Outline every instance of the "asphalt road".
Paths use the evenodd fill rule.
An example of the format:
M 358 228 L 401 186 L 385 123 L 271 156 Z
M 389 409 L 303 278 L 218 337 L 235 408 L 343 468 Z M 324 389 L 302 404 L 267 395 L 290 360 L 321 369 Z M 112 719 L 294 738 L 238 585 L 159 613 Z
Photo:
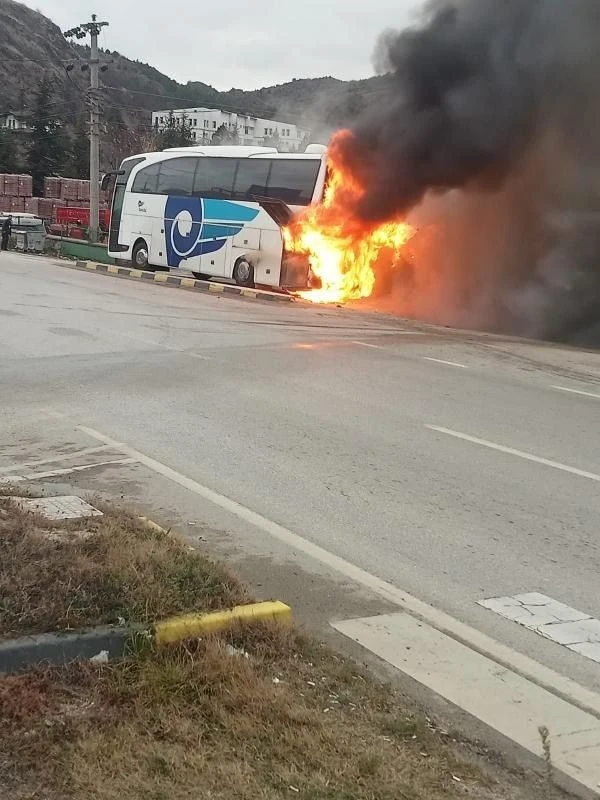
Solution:
M 98 446 L 76 426 L 93 429 L 293 532 L 591 688 L 600 689 L 600 665 L 478 606 L 482 599 L 537 591 L 600 619 L 600 451 L 600 354 L 430 327 L 383 315 L 204 295 L 69 270 L 48 260 L 2 253 L 0 260 L 0 389 L 2 398 L 0 468 L 13 472 L 23 460 L 51 458 L 52 450 Z M 156 486 L 130 475 L 105 481 L 105 486 L 150 501 Z M 192 507 L 199 521 L 210 515 L 205 498 L 197 496 Z M 169 478 L 163 471 L 160 481 L 167 499 Z

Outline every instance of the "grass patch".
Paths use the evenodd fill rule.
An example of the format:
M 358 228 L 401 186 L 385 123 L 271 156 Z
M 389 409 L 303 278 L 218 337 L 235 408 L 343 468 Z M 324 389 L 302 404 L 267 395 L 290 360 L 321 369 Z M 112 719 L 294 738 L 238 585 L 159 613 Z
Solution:
M 104 516 L 64 523 L 52 523 L 39 516 L 18 511 L 7 496 L 0 499 L 0 637 L 74 629 L 101 624 L 146 623 L 177 613 L 212 610 L 230 607 L 248 598 L 241 584 L 223 569 L 175 538 L 148 526 L 135 517 L 119 510 L 104 508 Z
M 293 629 L 264 624 L 232 629 L 219 636 L 156 651 L 147 637 L 133 637 L 129 658 L 110 664 L 75 663 L 65 667 L 46 667 L 0 678 L 0 797 L 15 800 L 270 800 L 289 797 L 304 800 L 451 800 L 467 796 L 483 800 L 533 800 L 530 783 L 511 779 L 509 791 L 489 784 L 479 772 L 457 758 L 457 745 L 435 731 L 426 718 L 407 712 L 401 697 L 361 672 L 354 663 L 335 655 Z M 236 579 L 177 539 L 147 526 L 128 514 L 103 507 L 106 516 L 58 525 L 16 510 L 8 497 L 0 498 L 0 637 L 119 621 L 148 622 L 174 613 L 230 607 L 249 598 Z
M 190 798 L 240 799 L 300 797 L 304 800 L 397 800 L 401 798 L 440 800 L 486 790 L 472 770 L 456 765 L 455 757 L 440 738 L 427 729 L 408 738 L 387 736 L 386 719 L 401 712 L 394 692 L 357 675 L 349 680 L 346 662 L 289 631 L 263 626 L 248 632 L 231 633 L 227 639 L 212 639 L 100 667 L 84 664 L 0 679 L 0 763 L 9 779 L 4 792 L 14 800 L 29 798 L 74 798 L 78 800 L 182 800 Z M 247 658 L 227 650 L 228 643 L 249 653 Z M 460 773 L 460 785 L 452 776 Z

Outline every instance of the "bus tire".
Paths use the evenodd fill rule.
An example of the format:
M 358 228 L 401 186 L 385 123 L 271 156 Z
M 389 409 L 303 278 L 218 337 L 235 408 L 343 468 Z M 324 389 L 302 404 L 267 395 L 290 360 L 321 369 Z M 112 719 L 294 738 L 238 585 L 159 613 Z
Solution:
M 149 271 L 153 271 L 153 268 L 149 265 L 148 260 L 149 255 L 148 252 L 148 246 L 144 239 L 139 239 L 135 244 L 133 248 L 131 261 L 133 269 L 139 269 Z
M 254 268 L 250 262 L 245 258 L 242 257 L 236 261 L 233 271 L 233 278 L 238 286 L 250 288 L 254 288 Z

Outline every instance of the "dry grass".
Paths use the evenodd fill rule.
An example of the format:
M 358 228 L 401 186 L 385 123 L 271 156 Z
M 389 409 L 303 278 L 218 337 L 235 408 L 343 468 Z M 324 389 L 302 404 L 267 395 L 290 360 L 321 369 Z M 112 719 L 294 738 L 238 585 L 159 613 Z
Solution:
M 434 800 L 465 796 L 490 797 L 488 790 L 464 765 L 457 766 L 450 748 L 420 720 L 404 716 L 393 692 L 368 680 L 351 665 L 293 634 L 265 627 L 250 634 L 231 635 L 231 642 L 249 650 L 249 658 L 228 653 L 223 641 L 211 640 L 106 666 L 79 665 L 0 680 L 0 765 L 4 764 L 5 794 L 14 800 L 58 798 L 85 800 L 180 800 L 198 798 L 254 800 L 296 797 L 306 800 L 396 800 L 406 798 Z
M 454 743 L 431 728 L 423 717 L 410 715 L 394 692 L 361 674 L 355 666 L 290 630 L 265 626 L 228 631 L 224 636 L 156 652 L 147 641 L 122 662 L 102 665 L 83 663 L 0 677 L 0 797 L 21 800 L 273 800 L 284 797 L 317 800 L 446 800 L 467 796 L 495 800 L 533 795 L 488 786 L 479 774 L 456 760 Z M 106 516 L 67 525 L 52 525 L 35 516 L 15 512 L 7 498 L 0 498 L 0 635 L 69 628 L 118 620 L 148 621 L 171 613 L 229 606 L 244 599 L 243 589 L 225 571 L 169 536 L 143 526 L 136 518 L 105 508 Z
M 49 522 L 38 516 L 17 511 L 8 498 L 0 498 L 0 637 L 78 628 L 99 624 L 148 622 L 176 613 L 198 610 L 209 610 L 232 606 L 246 598 L 245 591 L 238 582 L 223 570 L 173 537 L 147 527 L 134 516 L 105 507 L 105 516 L 59 524 Z

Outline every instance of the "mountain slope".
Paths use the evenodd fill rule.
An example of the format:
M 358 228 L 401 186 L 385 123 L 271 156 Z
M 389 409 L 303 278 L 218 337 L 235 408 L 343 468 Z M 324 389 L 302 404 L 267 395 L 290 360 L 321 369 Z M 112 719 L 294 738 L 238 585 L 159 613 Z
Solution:
M 385 85 L 386 78 L 373 78 L 362 81 L 344 82 L 330 77 L 296 80 L 283 84 L 251 91 L 234 90 L 219 92 L 209 85 L 196 81 L 180 84 L 149 65 L 128 59 L 117 52 L 106 52 L 101 55 L 108 68 L 102 75 L 106 116 L 119 116 L 129 123 L 148 124 L 151 109 L 200 105 L 209 105 L 297 123 L 314 128 L 316 136 L 323 136 L 356 116 Z M 87 58 L 87 48 L 65 41 L 59 27 L 43 15 L 14 0 L 0 0 L 0 111 L 27 112 L 32 92 L 44 73 L 51 78 L 56 90 L 56 112 L 65 118 L 72 118 L 73 114 L 84 114 L 86 106 L 87 76 L 80 68 Z M 74 69 L 67 74 L 65 67 L 73 63 Z

